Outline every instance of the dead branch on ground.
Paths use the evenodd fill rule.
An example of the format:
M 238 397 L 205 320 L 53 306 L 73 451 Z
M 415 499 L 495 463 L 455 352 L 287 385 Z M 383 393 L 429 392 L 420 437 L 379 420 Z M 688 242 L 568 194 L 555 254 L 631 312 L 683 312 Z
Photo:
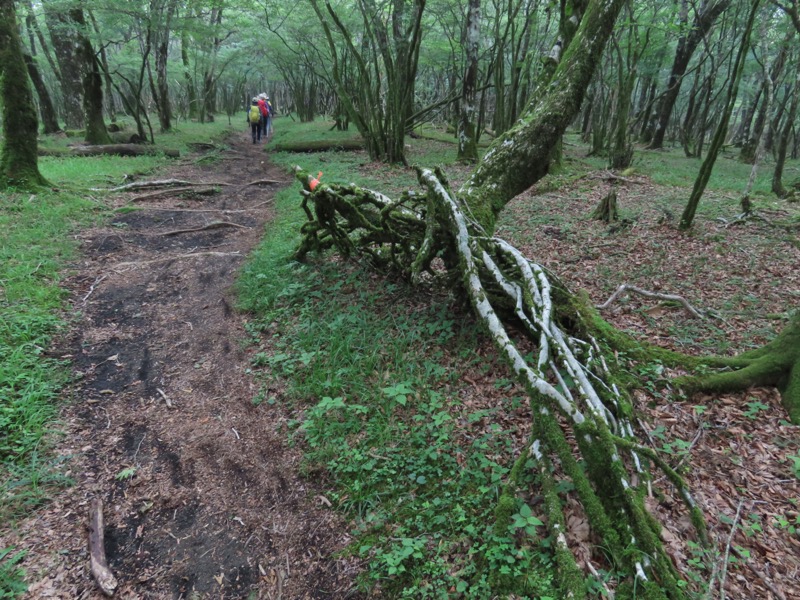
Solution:
M 89 516 L 89 539 L 90 567 L 91 573 L 103 593 L 108 596 L 112 596 L 117 588 L 118 582 L 109 568 L 107 563 L 104 545 L 103 503 L 98 497 L 91 501 Z
M 599 310 L 604 310 L 610 306 L 619 296 L 625 292 L 632 292 L 647 298 L 678 302 L 693 316 L 700 319 L 705 319 L 704 315 L 690 304 L 686 299 L 681 296 L 673 294 L 666 294 L 644 290 L 638 287 L 627 284 L 621 284 L 605 303 L 595 306 Z

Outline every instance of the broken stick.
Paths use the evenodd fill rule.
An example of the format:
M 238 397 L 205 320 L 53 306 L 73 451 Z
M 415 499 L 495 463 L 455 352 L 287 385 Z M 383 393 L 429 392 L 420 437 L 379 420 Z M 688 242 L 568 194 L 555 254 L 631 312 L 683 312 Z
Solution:
M 117 588 L 118 583 L 108 566 L 105 553 L 104 540 L 103 503 L 101 499 L 96 498 L 91 501 L 89 520 L 89 539 L 90 567 L 91 573 L 103 593 L 108 596 L 112 596 Z

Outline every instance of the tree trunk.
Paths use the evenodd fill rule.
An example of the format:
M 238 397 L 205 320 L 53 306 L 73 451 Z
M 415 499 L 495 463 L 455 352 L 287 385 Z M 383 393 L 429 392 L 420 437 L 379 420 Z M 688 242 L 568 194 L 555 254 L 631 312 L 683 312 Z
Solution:
M 110 123 L 116 123 L 116 107 L 112 91 L 113 87 L 110 75 L 105 45 L 100 45 L 100 64 L 104 79 L 106 91 L 105 97 Z M 100 30 L 97 22 L 92 12 L 88 11 L 89 17 L 96 35 L 100 38 Z
M 56 113 L 47 87 L 42 79 L 34 58 L 28 54 L 24 54 L 24 58 L 30 79 L 36 90 L 39 101 L 40 114 L 43 125 L 43 134 L 52 134 L 61 131 L 56 117 Z
M 0 189 L 11 187 L 34 189 L 47 183 L 38 170 L 37 144 L 38 124 L 21 45 L 14 2 L 10 0 L 1 0 L 0 5 L 0 96 L 3 109 L 2 122 L 3 137 L 0 152 Z
M 700 200 L 710 177 L 717 157 L 726 137 L 730 118 L 736 98 L 743 68 L 745 56 L 749 49 L 750 39 L 754 21 L 761 0 L 751 0 L 751 5 L 748 17 L 732 72 L 732 77 L 728 89 L 720 120 L 706 158 L 701 167 L 688 202 L 680 220 L 680 229 L 685 230 L 691 227 Z
M 80 42 L 75 22 L 70 18 L 71 11 L 57 10 L 45 3 L 45 19 L 53 45 L 61 76 L 60 80 L 63 94 L 62 105 L 66 126 L 71 129 L 82 129 L 84 125 L 84 112 L 82 102 L 84 90 L 81 65 L 81 61 L 78 55 L 80 51 Z
M 151 0 L 150 7 L 150 13 L 151 33 L 154 39 L 153 44 L 155 59 L 156 81 L 154 97 L 157 101 L 158 113 L 161 132 L 169 131 L 171 127 L 172 113 L 167 74 L 169 39 L 172 24 L 172 20 L 177 4 L 176 0 Z
M 78 27 L 76 35 L 77 45 L 75 56 L 79 61 L 82 72 L 83 100 L 83 107 L 86 125 L 85 141 L 90 144 L 107 144 L 111 142 L 103 117 L 103 103 L 102 80 L 98 63 L 93 47 L 85 32 L 85 21 L 82 9 L 74 9 L 69 12 L 69 19 Z
M 194 119 L 198 117 L 198 103 L 196 90 L 191 68 L 188 51 L 189 41 L 189 34 L 185 27 L 181 33 L 181 56 L 183 68 L 184 81 L 186 86 L 188 111 L 187 115 L 188 119 Z
M 792 93 L 791 101 L 785 121 L 778 140 L 778 144 L 776 156 L 776 162 L 772 179 L 772 190 L 778 197 L 784 197 L 788 194 L 782 182 L 784 168 L 787 155 L 789 140 L 798 110 L 798 102 L 800 94 L 800 63 L 798 63 L 798 69 Z
M 730 0 L 709 0 L 702 4 L 689 31 L 684 33 L 679 39 L 673 64 L 666 90 L 658 105 L 657 111 L 658 115 L 652 140 L 647 148 L 656 149 L 663 147 L 664 138 L 671 114 L 679 93 L 683 77 L 691 59 L 699 43 L 711 28 L 715 20 L 730 5 Z M 688 22 L 684 21 L 684 28 Z
M 462 94 L 459 113 L 459 122 L 457 135 L 458 141 L 458 161 L 468 163 L 477 162 L 478 157 L 476 133 L 476 92 L 478 72 L 478 61 L 480 18 L 480 0 L 469 0 L 465 29 L 466 63 L 466 70 L 463 77 Z

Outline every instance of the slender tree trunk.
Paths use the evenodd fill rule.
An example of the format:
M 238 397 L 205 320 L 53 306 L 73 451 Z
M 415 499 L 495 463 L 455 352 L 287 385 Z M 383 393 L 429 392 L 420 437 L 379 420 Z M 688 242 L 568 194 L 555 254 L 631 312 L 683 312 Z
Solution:
M 477 162 L 478 156 L 475 126 L 476 116 L 476 91 L 478 72 L 478 58 L 480 23 L 480 0 L 469 0 L 465 29 L 466 53 L 466 70 L 463 78 L 462 93 L 460 104 L 460 115 L 457 135 L 458 139 L 458 161 L 463 162 Z
M 794 125 L 798 110 L 798 102 L 800 95 L 800 63 L 798 63 L 798 69 L 792 93 L 791 101 L 785 121 L 778 140 L 778 144 L 776 156 L 776 162 L 772 180 L 772 191 L 780 197 L 784 197 L 788 194 L 782 182 L 783 172 L 787 155 L 789 139 Z
M 189 40 L 189 34 L 185 27 L 181 33 L 181 56 L 183 68 L 184 81 L 186 86 L 188 102 L 188 119 L 196 119 L 198 115 L 198 104 L 197 95 L 188 52 Z
M 110 75 L 105 45 L 100 44 L 100 65 L 105 84 L 106 92 L 105 96 L 106 106 L 110 122 L 116 123 L 116 106 L 112 91 L 113 87 Z M 87 11 L 97 38 L 100 39 L 100 30 L 97 22 L 92 12 Z
M 40 114 L 43 125 L 43 134 L 51 134 L 61 131 L 56 117 L 56 113 L 48 90 L 41 76 L 34 58 L 28 54 L 24 54 L 24 58 L 30 79 L 33 84 L 39 99 Z
M 161 131 L 167 131 L 171 130 L 172 110 L 169 95 L 169 90 L 167 74 L 167 69 L 169 42 L 172 20 L 177 4 L 176 0 L 167 0 L 165 4 L 157 0 L 152 0 L 150 6 L 151 32 L 154 37 L 154 50 L 156 77 L 156 81 L 154 97 L 157 101 L 159 120 Z
M 686 207 L 681 217 L 680 228 L 685 231 L 691 227 L 700 200 L 710 177 L 717 157 L 726 137 L 730 118 L 736 98 L 743 68 L 745 56 L 749 49 L 750 41 L 753 25 L 761 0 L 751 0 L 751 6 L 744 32 L 742 36 L 725 102 L 719 123 L 707 155 L 702 165 Z
M 689 31 L 682 35 L 679 41 L 666 90 L 658 105 L 656 122 L 653 136 L 648 148 L 655 149 L 663 147 L 664 138 L 673 108 L 678 97 L 683 77 L 691 59 L 698 45 L 704 36 L 708 33 L 717 17 L 729 6 L 731 0 L 707 0 L 700 8 Z
M 2 123 L 3 137 L 0 152 L 0 190 L 11 186 L 25 188 L 33 188 L 47 184 L 38 169 L 37 137 L 38 133 L 38 124 L 20 39 L 14 2 L 10 0 L 0 0 L 0 97 L 2 101 Z

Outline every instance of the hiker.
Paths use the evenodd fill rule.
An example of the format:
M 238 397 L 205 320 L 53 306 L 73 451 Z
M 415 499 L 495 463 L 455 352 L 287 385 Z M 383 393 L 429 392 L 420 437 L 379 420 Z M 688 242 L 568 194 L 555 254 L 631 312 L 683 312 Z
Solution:
M 264 135 L 268 135 L 268 138 L 271 139 L 273 131 L 272 123 L 273 119 L 274 111 L 268 95 L 266 95 L 265 98 L 268 110 L 268 114 L 266 123 L 266 127 L 265 131 L 268 132 Z
M 258 97 L 261 114 L 261 128 L 265 142 L 268 140 L 268 134 L 269 132 L 268 125 L 270 117 L 270 107 L 268 103 L 268 97 L 265 93 L 261 93 Z
M 261 110 L 259 106 L 259 101 L 258 97 L 253 97 L 247 115 L 247 122 L 250 124 L 252 136 L 252 143 L 255 144 L 261 140 L 261 134 L 262 130 L 261 126 L 262 116 Z

